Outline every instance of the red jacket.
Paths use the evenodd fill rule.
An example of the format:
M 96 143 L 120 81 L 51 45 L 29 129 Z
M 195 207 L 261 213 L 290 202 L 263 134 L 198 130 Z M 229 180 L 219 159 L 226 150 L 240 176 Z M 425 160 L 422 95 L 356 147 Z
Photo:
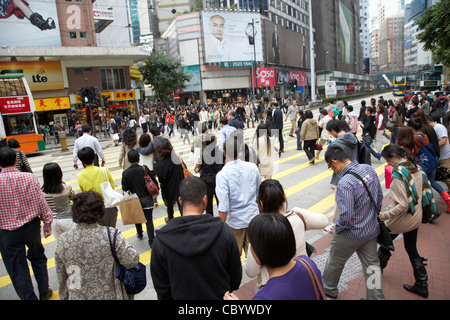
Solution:
M 174 124 L 174 115 L 168 114 L 167 115 L 165 119 L 165 122 L 168 124 Z

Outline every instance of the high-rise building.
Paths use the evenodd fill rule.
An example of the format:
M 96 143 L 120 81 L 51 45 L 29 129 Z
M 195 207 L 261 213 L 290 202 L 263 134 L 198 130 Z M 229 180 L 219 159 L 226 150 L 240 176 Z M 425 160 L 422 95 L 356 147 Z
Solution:
M 406 72 L 416 72 L 424 68 L 424 66 L 431 66 L 433 63 L 433 55 L 431 51 L 425 51 L 423 48 L 423 44 L 417 40 L 417 36 L 421 31 L 416 22 L 419 18 L 423 16 L 424 11 L 439 1 L 433 0 L 412 0 L 405 8 L 405 17 L 404 21 L 405 25 L 404 44 L 404 67 Z
M 381 0 L 378 6 L 377 25 L 379 26 L 378 47 L 378 58 L 379 72 L 384 74 L 387 73 L 400 73 L 404 71 L 404 9 L 404 0 Z
M 360 0 L 360 43 L 363 49 L 362 48 L 363 59 L 370 58 L 371 47 L 370 36 L 370 18 L 369 11 L 370 7 L 369 4 L 369 0 Z

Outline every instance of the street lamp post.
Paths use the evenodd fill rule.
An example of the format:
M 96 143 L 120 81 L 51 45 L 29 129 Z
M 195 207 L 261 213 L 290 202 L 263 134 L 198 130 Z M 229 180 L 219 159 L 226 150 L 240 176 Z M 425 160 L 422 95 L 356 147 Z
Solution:
M 253 64 L 251 68 L 252 76 L 251 74 L 252 88 L 252 94 L 254 100 L 255 98 L 255 91 L 256 81 L 255 77 L 256 61 L 256 43 L 255 38 L 256 36 L 255 23 L 259 23 L 261 21 L 253 19 L 252 17 L 252 22 L 248 24 L 246 31 L 246 35 L 248 36 L 250 45 L 253 45 Z M 249 30 L 250 25 L 251 26 L 251 30 Z
M 314 36 L 313 30 L 312 15 L 312 0 L 310 0 L 309 3 L 309 13 L 310 43 L 310 50 L 311 76 L 311 98 L 312 102 L 316 102 L 316 93 L 315 74 L 315 61 L 314 44 L 314 40 L 313 36 Z

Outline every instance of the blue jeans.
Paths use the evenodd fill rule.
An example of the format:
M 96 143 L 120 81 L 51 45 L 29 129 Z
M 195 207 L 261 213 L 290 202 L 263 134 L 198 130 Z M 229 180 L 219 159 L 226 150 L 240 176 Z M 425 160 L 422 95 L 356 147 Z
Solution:
M 302 150 L 302 143 L 300 139 L 300 130 L 297 130 L 296 134 L 297 136 L 297 150 Z
M 168 124 L 170 130 L 169 133 L 169 138 L 171 135 L 172 134 L 175 136 L 173 129 L 174 125 L 172 124 Z
M 430 173 L 427 173 L 427 176 L 429 180 L 431 187 L 436 190 L 439 194 L 443 193 L 445 191 L 443 187 L 438 183 L 437 183 L 435 179 L 436 175 L 436 170 L 435 170 Z

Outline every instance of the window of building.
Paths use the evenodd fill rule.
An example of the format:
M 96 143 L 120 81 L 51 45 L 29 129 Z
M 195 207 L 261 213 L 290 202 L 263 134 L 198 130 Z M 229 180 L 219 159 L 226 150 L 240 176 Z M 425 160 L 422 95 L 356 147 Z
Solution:
M 77 37 L 77 36 L 76 32 L 69 32 L 69 38 L 72 39 L 76 39 Z
M 125 78 L 125 72 L 123 68 L 108 68 L 104 69 L 100 69 L 101 80 L 102 84 L 102 90 L 115 90 L 126 89 Z
M 85 32 L 80 32 L 80 39 L 87 39 L 87 33 Z

